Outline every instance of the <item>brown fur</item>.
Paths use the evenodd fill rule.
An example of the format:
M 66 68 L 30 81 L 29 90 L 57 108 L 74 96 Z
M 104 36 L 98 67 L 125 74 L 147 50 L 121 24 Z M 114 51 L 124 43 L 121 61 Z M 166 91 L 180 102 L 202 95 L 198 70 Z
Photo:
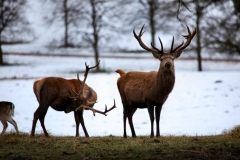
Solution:
M 73 97 L 77 95 L 72 91 L 74 90 L 75 92 L 79 92 L 82 81 L 79 82 L 77 79 L 72 79 L 68 80 L 63 78 L 57 77 L 48 77 L 40 80 L 35 81 L 33 85 L 33 89 L 37 99 L 39 103 L 39 106 L 35 112 L 34 115 L 32 127 L 31 136 L 34 136 L 35 132 L 36 123 L 38 119 L 40 120 L 45 136 L 49 136 L 45 128 L 44 122 L 44 118 L 47 112 L 49 106 L 50 106 L 57 111 L 63 111 L 67 113 L 70 112 L 70 111 L 74 111 L 74 116 L 75 117 L 76 127 L 76 136 L 79 136 L 79 124 L 81 123 L 82 126 L 86 137 L 90 137 L 89 136 L 85 127 L 85 126 L 83 118 L 82 111 L 75 111 L 74 110 L 80 105 L 84 102 L 76 101 L 69 97 Z M 90 87 L 86 84 L 84 85 L 83 98 L 91 102 L 96 102 L 97 98 L 97 93 Z M 93 107 L 93 103 L 92 105 L 89 105 L 89 107 Z
M 14 115 L 14 104 L 11 102 L 2 101 L 1 103 L 0 101 L 0 121 L 1 121 L 3 125 L 3 129 L 1 135 L 4 134 L 8 126 L 8 123 L 7 122 L 11 123 L 14 127 L 17 133 L 19 132 L 18 129 L 16 121 L 12 118 Z
M 146 50 L 151 52 L 155 58 L 160 60 L 160 66 L 158 72 L 154 71 L 148 72 L 130 72 L 126 73 L 119 69 L 115 71 L 120 74 L 117 83 L 118 89 L 122 100 L 123 108 L 124 135 L 125 139 L 127 137 L 126 128 L 126 119 L 128 118 L 129 123 L 132 134 L 132 137 L 136 137 L 136 136 L 132 120 L 133 115 L 138 108 L 147 108 L 148 110 L 151 122 L 151 137 L 154 137 L 154 131 L 153 127 L 154 119 L 154 110 L 155 108 L 156 126 L 156 136 L 159 137 L 160 135 L 160 130 L 159 126 L 160 120 L 160 115 L 162 106 L 167 99 L 174 86 L 175 78 L 174 59 L 179 57 L 184 49 L 189 45 L 192 39 L 196 33 L 196 29 L 191 33 L 188 26 L 186 25 L 188 31 L 188 35 L 183 37 L 187 38 L 186 42 L 174 48 L 173 49 L 174 41 L 174 37 L 171 46 L 171 51 L 168 53 L 163 51 L 163 46 L 162 42 L 160 38 L 159 39 L 161 46 L 160 50 L 153 46 L 153 44 L 151 49 L 142 42 L 141 37 L 143 34 L 144 25 L 143 25 L 138 35 L 133 31 L 134 36 L 137 40 L 142 48 Z
M 115 71 L 121 75 L 119 76 L 123 76 L 125 73 L 123 70 L 119 69 Z
M 125 131 L 126 125 L 126 119 L 128 118 L 130 125 L 133 137 L 137 137 L 136 136 L 132 122 L 132 117 L 135 112 L 138 108 L 148 108 L 150 116 L 151 121 L 155 120 L 154 119 L 154 106 L 156 106 L 155 110 L 159 110 L 159 112 L 156 112 L 156 118 L 159 119 L 160 117 L 160 113 L 162 106 L 168 97 L 169 94 L 172 90 L 174 86 L 175 80 L 175 75 L 173 59 L 171 55 L 167 54 L 161 57 L 165 60 L 160 63 L 160 67 L 158 72 L 154 71 L 148 72 L 130 72 L 124 73 L 124 71 L 118 69 L 116 72 L 120 74 L 117 83 L 118 88 L 122 101 L 124 109 L 124 137 L 127 137 L 126 130 Z M 166 69 L 166 63 L 171 63 L 171 67 Z M 160 136 L 160 132 L 157 128 L 157 136 Z M 155 136 L 154 135 L 152 130 L 151 137 Z

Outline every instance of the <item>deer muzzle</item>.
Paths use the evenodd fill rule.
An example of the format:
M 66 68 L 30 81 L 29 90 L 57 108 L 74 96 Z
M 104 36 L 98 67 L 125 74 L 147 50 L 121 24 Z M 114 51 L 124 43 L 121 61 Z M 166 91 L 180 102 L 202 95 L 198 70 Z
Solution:
M 165 65 L 166 68 L 169 69 L 171 69 L 169 68 L 173 65 L 169 62 L 168 61 Z

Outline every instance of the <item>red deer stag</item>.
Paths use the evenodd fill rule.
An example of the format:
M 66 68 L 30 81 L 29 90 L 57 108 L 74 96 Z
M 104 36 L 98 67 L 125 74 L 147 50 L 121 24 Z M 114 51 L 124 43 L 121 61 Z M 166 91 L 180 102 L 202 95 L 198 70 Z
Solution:
M 47 137 L 49 136 L 46 130 L 44 123 L 44 119 L 46 114 L 49 107 L 50 106 L 57 111 L 63 111 L 67 113 L 74 111 L 74 114 L 76 126 L 76 137 L 79 136 L 79 124 L 81 124 L 86 137 L 89 137 L 88 133 L 85 127 L 83 116 L 83 109 L 92 110 L 95 116 L 95 112 L 99 113 L 104 115 L 115 107 L 115 100 L 114 102 L 114 106 L 107 111 L 107 105 L 104 112 L 99 110 L 93 109 L 93 105 L 96 103 L 97 97 L 97 93 L 90 87 L 85 83 L 89 70 L 95 68 L 99 63 L 94 66 L 90 68 L 85 62 L 86 70 L 84 75 L 84 79 L 82 82 L 79 78 L 79 76 L 77 73 L 77 79 L 72 79 L 68 80 L 63 78 L 57 77 L 50 77 L 44 78 L 40 80 L 35 81 L 33 86 L 34 92 L 39 103 L 39 106 L 35 112 L 32 125 L 31 135 L 29 136 L 33 137 L 35 133 L 35 129 L 38 118 L 39 119 L 45 135 Z M 79 91 L 78 93 L 75 91 Z M 71 95 L 75 94 L 75 96 Z
M 164 52 L 162 42 L 159 37 L 161 48 L 160 50 L 155 47 L 151 44 L 152 48 L 147 47 L 141 40 L 141 36 L 143 35 L 144 31 L 143 32 L 144 24 L 138 36 L 133 29 L 133 33 L 142 48 L 146 50 L 151 52 L 155 58 L 160 60 L 160 66 L 158 71 L 144 72 L 130 72 L 126 73 L 119 69 L 115 71 L 120 74 L 117 83 L 118 89 L 122 100 L 123 108 L 124 137 L 127 138 L 126 127 L 126 119 L 128 118 L 129 123 L 132 134 L 132 137 L 136 137 L 132 119 L 133 115 L 138 108 L 147 108 L 150 117 L 151 125 L 151 137 L 154 137 L 154 107 L 155 105 L 156 128 L 156 136 L 159 137 L 160 133 L 159 125 L 162 106 L 168 97 L 174 86 L 175 80 L 174 59 L 179 57 L 184 49 L 189 45 L 192 39 L 196 33 L 196 29 L 191 33 L 188 26 L 186 25 L 188 31 L 188 35 L 184 36 L 187 40 L 180 45 L 173 49 L 174 41 L 174 36 L 173 38 L 170 52 Z
M 17 124 L 13 118 L 11 117 L 14 116 L 14 104 L 11 102 L 2 101 L 1 103 L 0 101 L 0 121 L 1 121 L 3 125 L 3 129 L 1 134 L 2 136 L 5 132 L 8 126 L 8 123 L 7 122 L 11 123 L 14 127 L 17 133 L 19 132 L 18 129 Z

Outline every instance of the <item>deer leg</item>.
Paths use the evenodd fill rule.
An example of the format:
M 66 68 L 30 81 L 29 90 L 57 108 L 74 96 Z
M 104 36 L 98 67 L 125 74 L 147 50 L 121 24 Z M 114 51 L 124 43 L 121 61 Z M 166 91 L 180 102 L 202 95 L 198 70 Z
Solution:
M 80 136 L 79 135 L 79 121 L 82 126 L 85 136 L 85 137 L 89 137 L 88 133 L 86 129 L 83 117 L 83 115 L 82 111 L 73 112 L 75 113 L 76 128 L 76 137 Z
M 44 121 L 46 113 L 47 113 L 47 111 L 48 107 L 45 111 L 44 109 L 44 113 L 43 111 L 39 117 L 40 122 L 43 130 L 46 137 L 50 137 L 49 136 L 45 127 Z
M 12 118 L 10 117 L 7 121 L 13 125 L 18 135 L 18 133 L 19 133 L 16 121 Z
M 74 115 L 76 127 L 76 137 L 79 137 L 79 126 L 80 122 L 78 114 L 79 113 L 74 111 Z
M 124 129 L 124 133 L 123 137 L 126 138 L 127 138 L 126 127 L 126 122 L 129 109 L 128 107 L 124 107 L 123 110 L 124 108 L 123 115 L 123 119 Z
M 162 108 L 162 105 L 158 105 L 160 106 L 156 106 L 155 109 L 156 124 L 156 137 L 160 137 L 160 116 Z
M 43 109 L 42 106 L 39 106 L 35 112 L 34 111 L 34 116 L 33 120 L 31 133 L 30 137 L 33 137 L 35 134 L 35 130 L 37 121 L 40 117 L 40 116 L 43 112 L 44 107 Z M 47 112 L 48 106 L 44 108 L 47 108 L 45 109 L 46 111 L 44 112 Z M 44 121 L 44 118 L 43 119 Z
M 148 110 L 151 123 L 151 133 L 150 137 L 153 138 L 154 136 L 154 125 L 153 127 L 154 123 L 154 106 L 149 105 L 147 106 Z
M 138 108 L 130 108 L 128 114 L 128 119 L 132 134 L 132 137 L 135 138 L 136 136 L 136 135 L 133 124 L 132 117 L 135 112 L 137 109 Z
M 1 134 L 2 136 L 5 132 L 8 126 L 7 121 L 1 120 L 1 121 L 3 125 L 3 129 Z

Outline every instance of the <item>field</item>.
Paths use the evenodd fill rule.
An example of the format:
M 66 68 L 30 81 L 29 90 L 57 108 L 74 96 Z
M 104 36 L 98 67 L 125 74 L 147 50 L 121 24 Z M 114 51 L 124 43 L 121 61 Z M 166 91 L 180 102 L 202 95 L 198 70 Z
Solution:
M 50 108 L 49 109 L 45 119 L 45 124 L 47 129 L 50 134 L 50 138 L 45 138 L 42 134 L 42 129 L 38 122 L 36 130 L 37 134 L 35 138 L 29 138 L 33 114 L 38 105 L 32 90 L 32 85 L 35 80 L 48 76 L 57 76 L 67 78 L 76 78 L 76 73 L 81 72 L 80 77 L 82 80 L 85 61 L 90 65 L 94 65 L 93 57 L 79 56 L 70 56 L 28 55 L 10 54 L 6 58 L 11 65 L 0 67 L 0 101 L 12 101 L 16 106 L 14 119 L 17 121 L 19 129 L 21 133 L 17 136 L 14 132 L 13 128 L 10 124 L 6 135 L 0 136 L 0 159 L 100 159 L 216 159 L 240 159 L 240 128 L 238 127 L 231 131 L 227 131 L 240 124 L 240 66 L 238 62 L 224 61 L 216 62 L 208 61 L 204 62 L 204 72 L 196 72 L 196 62 L 189 60 L 175 60 L 176 76 L 176 84 L 166 103 L 164 104 L 160 122 L 161 134 L 161 138 L 149 138 L 150 130 L 150 122 L 146 108 L 137 110 L 133 118 L 137 138 L 122 138 L 123 131 L 122 116 L 122 106 L 120 97 L 116 86 L 116 82 L 119 75 L 114 72 L 118 68 L 124 69 L 125 71 L 136 70 L 148 71 L 153 70 L 157 70 L 159 65 L 157 60 L 153 59 L 149 54 L 141 56 L 124 58 L 107 56 L 101 59 L 100 66 L 109 72 L 103 73 L 94 73 L 90 72 L 87 80 L 87 84 L 94 88 L 98 94 L 98 102 L 94 107 L 102 111 L 106 103 L 109 108 L 111 107 L 115 98 L 117 107 L 106 116 L 99 115 L 93 116 L 91 112 L 87 111 L 84 112 L 85 125 L 91 138 L 85 138 L 81 128 L 79 138 L 74 137 L 75 133 L 75 127 L 73 113 L 66 114 L 62 112 L 57 112 Z M 127 130 L 128 136 L 132 135 L 128 125 Z
M 160 125 L 161 131 L 161 135 L 213 135 L 220 134 L 224 131 L 232 128 L 240 123 L 240 64 L 236 62 L 227 61 L 217 62 L 207 61 L 203 62 L 205 72 L 196 72 L 196 61 L 188 60 L 175 59 L 176 77 L 176 83 L 172 92 L 163 107 Z M 12 101 L 15 105 L 15 115 L 14 119 L 17 121 L 20 131 L 30 133 L 33 114 L 38 106 L 32 87 L 34 81 L 47 76 L 55 76 L 67 78 L 76 78 L 76 72 L 83 72 L 85 62 L 90 65 L 94 65 L 94 61 L 92 57 L 65 56 L 33 55 L 27 55 L 11 54 L 6 57 L 9 63 L 14 65 L 0 67 L 0 101 Z M 100 58 L 100 67 L 109 71 L 106 73 L 95 73 L 90 72 L 86 82 L 98 93 L 98 102 L 95 106 L 95 109 L 104 110 L 105 103 L 110 108 L 113 104 L 113 99 L 116 99 L 117 108 L 109 112 L 108 116 L 98 115 L 94 117 L 89 110 L 84 113 L 85 124 L 90 136 L 122 136 L 123 132 L 122 111 L 122 106 L 121 101 L 116 84 L 119 75 L 114 72 L 116 69 L 120 68 L 126 71 L 136 70 L 149 71 L 158 69 L 159 64 L 158 60 L 154 59 L 151 54 L 144 54 L 142 55 L 131 55 L 131 58 L 114 58 L 114 55 Z M 47 130 L 56 136 L 75 136 L 75 125 L 73 113 L 66 114 L 62 112 L 57 112 L 50 107 L 45 118 L 45 123 Z M 134 115 L 133 120 L 137 136 L 138 135 L 146 136 L 150 134 L 150 120 L 146 109 L 138 109 Z M 36 133 L 41 133 L 42 129 L 39 123 L 37 123 Z M 7 131 L 14 130 L 10 124 Z M 127 125 L 127 132 L 130 136 L 130 129 Z M 81 73 L 79 78 L 83 79 L 83 73 Z M 80 135 L 84 135 L 80 127 Z M 126 56 L 126 54 L 118 56 Z M 2 125 L 0 126 L 1 131 Z
M 151 138 L 143 136 L 135 138 L 129 138 L 125 139 L 121 137 L 111 136 L 84 138 L 79 138 L 67 136 L 61 137 L 53 136 L 49 138 L 46 138 L 42 135 L 38 135 L 34 138 L 30 138 L 28 134 L 24 133 L 17 135 L 12 133 L 0 136 L 0 159 L 36 160 L 51 159 L 56 159 L 60 160 L 65 159 L 82 159 L 86 160 L 91 159 L 185 159 L 240 159 L 240 128 L 238 127 L 224 134 L 215 136 L 165 136 L 158 138 Z

